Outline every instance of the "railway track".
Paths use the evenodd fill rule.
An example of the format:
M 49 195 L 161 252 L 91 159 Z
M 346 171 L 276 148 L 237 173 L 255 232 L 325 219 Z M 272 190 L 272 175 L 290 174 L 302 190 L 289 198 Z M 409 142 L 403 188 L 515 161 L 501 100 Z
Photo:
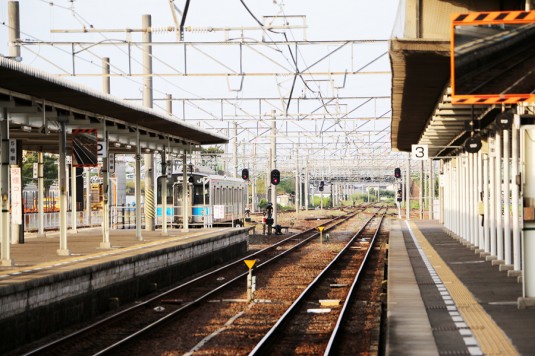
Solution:
M 338 354 L 338 350 L 349 349 L 343 345 L 350 342 L 346 333 L 342 332 L 346 323 L 356 311 L 354 307 L 354 294 L 363 277 L 365 267 L 372 254 L 386 211 L 376 213 L 370 217 L 363 227 L 357 232 L 331 262 L 300 295 L 250 353 L 250 355 L 303 354 L 317 354 L 324 353 L 325 355 Z M 309 307 L 319 303 L 320 308 L 313 308 Z
M 194 309 L 222 290 L 240 280 L 244 281 L 249 272 L 241 259 L 202 275 L 156 296 L 130 307 L 68 335 L 26 353 L 26 355 L 57 354 L 91 354 L 95 355 L 108 354 L 140 337 L 148 331 L 155 329 L 176 317 Z M 306 244 L 316 239 L 319 234 L 316 228 L 312 228 L 284 239 L 268 247 L 242 258 L 258 260 L 257 269 Z M 322 223 L 326 232 L 354 216 L 360 212 L 360 210 Z

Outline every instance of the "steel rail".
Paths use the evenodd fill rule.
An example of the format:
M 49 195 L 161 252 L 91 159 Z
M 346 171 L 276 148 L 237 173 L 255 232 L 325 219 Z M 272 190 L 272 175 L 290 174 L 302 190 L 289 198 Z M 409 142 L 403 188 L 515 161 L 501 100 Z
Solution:
M 325 275 L 329 272 L 346 253 L 350 248 L 354 242 L 363 232 L 370 223 L 377 215 L 380 209 L 374 213 L 351 239 L 346 245 L 308 286 L 279 319 L 265 335 L 249 354 L 250 356 L 255 355 L 263 355 L 268 354 L 273 343 L 278 336 L 282 333 L 285 326 L 289 323 L 296 312 L 305 299 L 319 283 Z M 369 252 L 372 248 L 373 244 L 370 242 L 368 249 Z M 368 252 L 365 257 L 367 259 L 369 255 Z
M 25 353 L 23 355 L 32 355 L 46 353 L 62 344 L 67 343 L 84 334 L 92 331 L 104 325 L 143 308 L 179 290 L 192 285 L 223 271 L 230 268 L 243 263 L 244 259 L 252 259 L 295 239 L 301 237 L 304 239 L 288 249 L 258 265 L 256 269 L 263 267 L 268 263 L 281 257 L 316 238 L 320 232 L 315 232 L 316 228 L 311 228 L 301 232 L 290 236 L 274 244 L 206 273 L 137 304 L 131 306 L 72 333 Z M 249 272 L 244 272 L 188 303 L 146 326 L 132 334 L 99 351 L 96 355 L 106 354 L 129 342 L 140 335 L 192 307 L 198 304 L 216 292 L 232 284 L 242 278 L 246 278 Z M 324 230 L 326 231 L 358 214 L 365 209 L 365 207 L 348 214 L 336 217 L 320 225 L 333 224 Z M 311 234 L 310 236 L 306 237 L 307 234 Z
M 348 310 L 348 306 L 353 299 L 353 295 L 359 282 L 361 278 L 361 275 L 367 264 L 369 256 L 375 243 L 376 239 L 379 234 L 386 212 L 381 216 L 378 227 L 371 241 L 363 261 L 353 281 L 347 296 L 343 305 L 337 321 L 330 338 L 324 353 L 325 356 L 330 355 L 335 355 L 334 348 L 338 341 L 340 337 L 340 331 L 342 326 L 346 319 L 349 314 Z

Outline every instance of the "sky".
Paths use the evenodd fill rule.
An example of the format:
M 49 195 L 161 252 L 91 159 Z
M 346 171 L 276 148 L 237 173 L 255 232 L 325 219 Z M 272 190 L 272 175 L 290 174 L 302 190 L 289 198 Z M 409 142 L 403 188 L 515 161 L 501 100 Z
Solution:
M 297 146 L 301 157 L 338 156 L 372 155 L 377 145 L 382 153 L 390 138 L 390 64 L 387 51 L 398 8 L 398 0 L 358 1 L 338 0 L 323 1 L 283 0 L 191 0 L 185 24 L 195 31 L 185 32 L 184 40 L 192 45 L 177 45 L 177 34 L 163 31 L 153 33 L 152 40 L 160 44 L 153 46 L 153 88 L 155 110 L 165 110 L 165 94 L 173 95 L 173 113 L 177 118 L 232 137 L 233 122 L 237 122 L 241 165 L 246 165 L 252 142 L 259 143 L 258 154 L 266 156 L 269 148 L 271 116 L 274 111 L 277 117 L 278 155 L 283 159 L 290 159 Z M 24 43 L 21 62 L 101 90 L 101 57 L 109 57 L 112 66 L 111 95 L 141 103 L 143 89 L 141 36 L 139 32 L 128 33 L 119 30 L 141 28 L 141 16 L 150 13 L 153 27 L 164 29 L 174 24 L 169 0 L 53 0 L 21 0 L 20 5 L 21 38 Z M 256 19 L 265 24 L 273 21 L 273 25 L 307 26 L 284 30 L 289 41 L 338 41 L 331 43 L 288 45 L 280 44 L 286 37 L 277 33 L 239 28 L 259 27 Z M 7 0 L 0 0 L 0 54 L 7 54 Z M 80 30 L 84 28 L 107 30 L 100 33 L 52 33 L 52 30 Z M 295 59 L 302 74 L 294 81 Z M 186 0 L 175 0 L 174 5 L 182 11 Z M 234 28 L 230 31 L 209 30 L 223 27 Z M 243 43 L 239 45 L 206 44 L 213 43 Z M 280 43 L 265 46 L 266 41 L 275 41 Z M 273 100 L 254 100 L 250 98 L 273 98 Z M 363 74 L 342 75 L 346 72 L 358 72 Z M 70 42 L 85 42 L 81 46 Z

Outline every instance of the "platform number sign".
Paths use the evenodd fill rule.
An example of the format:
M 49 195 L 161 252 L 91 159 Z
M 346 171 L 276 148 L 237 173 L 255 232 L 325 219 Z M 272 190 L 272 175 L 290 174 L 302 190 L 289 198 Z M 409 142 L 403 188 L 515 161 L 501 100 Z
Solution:
M 413 144 L 412 147 L 411 154 L 411 158 L 414 160 L 427 160 L 428 158 L 428 145 L 423 145 Z

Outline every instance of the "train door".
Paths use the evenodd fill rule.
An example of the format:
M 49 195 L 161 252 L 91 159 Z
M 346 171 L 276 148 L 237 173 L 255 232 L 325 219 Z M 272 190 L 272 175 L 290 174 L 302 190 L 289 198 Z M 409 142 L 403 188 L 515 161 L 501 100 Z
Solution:
M 182 182 L 177 182 L 173 184 L 173 198 L 174 220 L 177 223 L 182 223 L 182 219 L 183 215 L 182 211 L 183 205 Z M 188 183 L 187 197 L 188 201 L 188 209 L 190 220 L 191 220 L 192 213 L 191 215 L 193 203 L 192 185 Z

